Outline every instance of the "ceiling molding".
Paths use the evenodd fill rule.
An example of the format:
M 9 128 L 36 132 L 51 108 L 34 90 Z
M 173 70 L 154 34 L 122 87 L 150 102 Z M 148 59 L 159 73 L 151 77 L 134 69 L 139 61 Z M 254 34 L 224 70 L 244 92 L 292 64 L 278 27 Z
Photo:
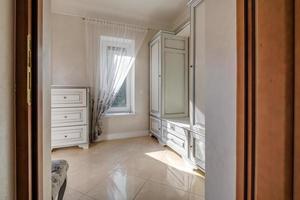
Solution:
M 138 0 L 124 0 L 120 3 L 117 4 L 118 0 L 90 0 L 90 4 L 86 4 L 84 0 L 52 0 L 52 13 L 71 16 L 85 17 L 90 18 L 102 19 L 110 21 L 116 21 L 122 23 L 128 23 L 132 24 L 145 26 L 150 29 L 158 30 L 162 30 L 173 31 L 175 26 L 182 24 L 182 20 L 180 18 L 183 16 L 185 18 L 182 13 L 185 13 L 186 0 L 163 0 L 165 1 L 158 0 L 154 0 L 150 2 L 146 2 L 144 3 Z M 177 24 L 174 24 L 176 20 Z
M 90 14 L 82 14 L 73 12 L 57 11 L 52 11 L 53 14 L 57 14 L 62 15 L 77 17 L 86 18 L 92 18 L 105 20 L 110 21 L 115 21 L 121 23 L 132 24 L 140 26 L 143 26 L 149 29 L 158 30 L 165 30 L 169 31 L 173 30 L 173 25 L 167 24 L 162 24 L 150 22 L 140 21 L 141 20 L 122 19 L 115 17 L 109 17 L 98 14 L 94 14 L 88 13 Z

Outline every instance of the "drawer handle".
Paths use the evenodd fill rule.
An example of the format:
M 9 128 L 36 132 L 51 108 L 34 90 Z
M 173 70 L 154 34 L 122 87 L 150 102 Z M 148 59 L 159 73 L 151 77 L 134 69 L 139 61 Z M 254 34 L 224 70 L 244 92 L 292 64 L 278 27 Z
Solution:
M 65 96 L 62 98 L 67 99 L 67 97 Z
M 66 138 L 69 136 L 65 135 L 63 136 Z
M 63 117 L 66 119 L 69 117 L 65 116 Z

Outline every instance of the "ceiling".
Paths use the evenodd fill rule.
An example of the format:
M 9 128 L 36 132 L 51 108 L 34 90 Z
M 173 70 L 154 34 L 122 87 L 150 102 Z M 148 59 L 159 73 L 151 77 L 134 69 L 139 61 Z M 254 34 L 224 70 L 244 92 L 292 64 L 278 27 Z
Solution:
M 186 10 L 186 6 L 187 0 L 52 0 L 52 12 L 57 13 L 73 15 L 80 16 L 100 18 L 109 20 L 113 20 L 122 21 L 122 22 L 139 24 L 147 26 L 150 28 L 169 29 L 174 26 L 174 21 Z

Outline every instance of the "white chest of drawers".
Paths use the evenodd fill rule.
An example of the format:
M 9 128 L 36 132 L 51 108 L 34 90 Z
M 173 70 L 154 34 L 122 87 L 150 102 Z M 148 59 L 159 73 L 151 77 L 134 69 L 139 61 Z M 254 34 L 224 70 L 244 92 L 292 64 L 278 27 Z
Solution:
M 89 89 L 85 87 L 71 87 L 55 86 L 51 88 L 51 148 L 57 148 L 71 146 L 78 146 L 87 149 L 89 146 Z

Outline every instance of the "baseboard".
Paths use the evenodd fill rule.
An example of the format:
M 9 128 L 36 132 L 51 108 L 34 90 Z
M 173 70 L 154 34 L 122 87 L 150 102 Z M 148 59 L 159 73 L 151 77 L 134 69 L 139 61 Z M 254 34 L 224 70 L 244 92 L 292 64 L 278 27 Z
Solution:
M 146 136 L 150 134 L 150 131 L 148 130 L 143 130 L 141 131 L 124 132 L 116 133 L 104 133 L 98 137 L 95 141 L 95 142 L 107 140 L 125 139 L 128 138 L 141 137 Z

